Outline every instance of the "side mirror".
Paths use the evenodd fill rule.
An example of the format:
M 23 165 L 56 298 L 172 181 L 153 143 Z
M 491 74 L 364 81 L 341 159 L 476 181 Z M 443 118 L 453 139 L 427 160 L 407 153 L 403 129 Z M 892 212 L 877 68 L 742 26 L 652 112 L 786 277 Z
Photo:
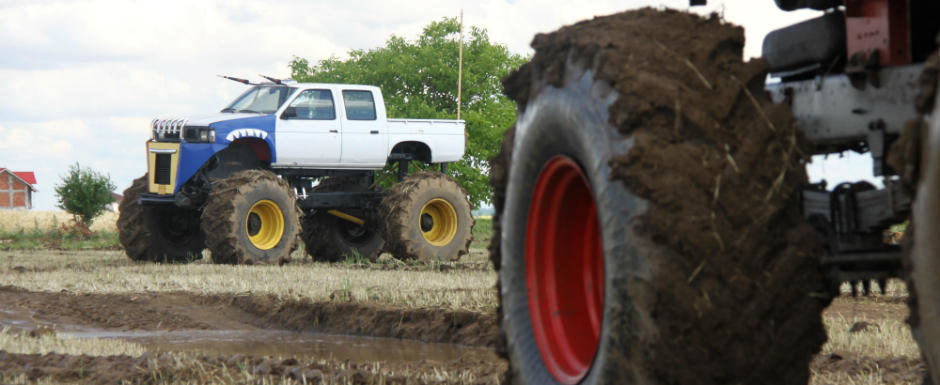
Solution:
M 295 107 L 290 107 L 289 105 L 284 111 L 281 116 L 281 119 L 287 119 L 296 118 L 297 116 L 297 112 Z

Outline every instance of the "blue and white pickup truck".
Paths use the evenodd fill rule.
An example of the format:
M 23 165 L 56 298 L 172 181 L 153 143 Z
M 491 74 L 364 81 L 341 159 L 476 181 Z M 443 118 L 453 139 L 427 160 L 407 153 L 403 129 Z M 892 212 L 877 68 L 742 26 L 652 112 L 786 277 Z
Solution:
M 453 179 L 442 172 L 409 173 L 410 163 L 440 164 L 440 168 L 463 157 L 466 143 L 465 122 L 460 120 L 388 119 L 382 93 L 378 87 L 364 85 L 278 82 L 254 85 L 218 113 L 194 118 L 160 118 L 152 120 L 152 139 L 147 142 L 148 172 L 125 191 L 119 219 L 120 238 L 129 257 L 142 261 L 186 261 L 198 258 L 207 246 L 215 263 L 250 263 L 288 260 L 301 230 L 307 253 L 316 259 L 333 260 L 351 256 L 375 259 L 382 250 L 401 258 L 454 260 L 465 253 L 473 221 L 465 194 Z M 397 163 L 399 181 L 386 191 L 376 187 L 376 172 Z

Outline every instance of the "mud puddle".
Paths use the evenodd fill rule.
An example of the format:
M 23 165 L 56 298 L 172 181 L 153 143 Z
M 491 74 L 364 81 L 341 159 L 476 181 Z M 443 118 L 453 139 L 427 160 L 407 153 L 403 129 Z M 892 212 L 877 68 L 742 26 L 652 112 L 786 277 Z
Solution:
M 452 361 L 467 356 L 496 358 L 492 349 L 444 343 L 432 343 L 390 338 L 339 335 L 281 330 L 246 329 L 240 330 L 120 330 L 84 327 L 80 325 L 53 324 L 35 319 L 32 315 L 22 311 L 0 309 L 0 328 L 10 331 L 24 333 L 53 329 L 58 336 L 85 339 L 97 338 L 104 339 L 120 339 L 139 344 L 156 353 L 168 352 L 185 352 L 209 355 L 231 355 L 289 357 L 324 360 L 399 363 L 427 360 L 442 361 Z

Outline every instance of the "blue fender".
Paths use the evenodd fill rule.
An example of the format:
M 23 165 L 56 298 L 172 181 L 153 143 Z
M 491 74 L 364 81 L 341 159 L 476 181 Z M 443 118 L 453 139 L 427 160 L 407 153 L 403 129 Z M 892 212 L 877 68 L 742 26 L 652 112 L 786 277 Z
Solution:
M 192 178 L 195 173 L 216 153 L 225 149 L 230 143 L 242 138 L 257 138 L 266 142 L 270 151 L 272 163 L 276 161 L 275 142 L 275 116 L 272 114 L 220 121 L 208 125 L 216 131 L 216 143 L 189 143 L 184 140 L 181 144 L 177 179 L 177 184 L 174 189 L 174 193 L 178 192 L 181 186 Z

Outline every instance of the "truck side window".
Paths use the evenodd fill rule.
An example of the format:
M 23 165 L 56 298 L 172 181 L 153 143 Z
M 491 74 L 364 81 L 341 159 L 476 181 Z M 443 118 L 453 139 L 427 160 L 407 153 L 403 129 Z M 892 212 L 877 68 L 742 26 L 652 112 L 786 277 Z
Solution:
M 335 120 L 335 109 L 332 94 L 330 90 L 316 89 L 302 91 L 291 103 L 288 108 L 292 108 L 296 114 L 289 119 L 312 120 Z
M 364 91 L 342 90 L 346 112 L 346 116 L 348 120 L 376 120 L 375 106 L 373 96 L 371 91 Z

